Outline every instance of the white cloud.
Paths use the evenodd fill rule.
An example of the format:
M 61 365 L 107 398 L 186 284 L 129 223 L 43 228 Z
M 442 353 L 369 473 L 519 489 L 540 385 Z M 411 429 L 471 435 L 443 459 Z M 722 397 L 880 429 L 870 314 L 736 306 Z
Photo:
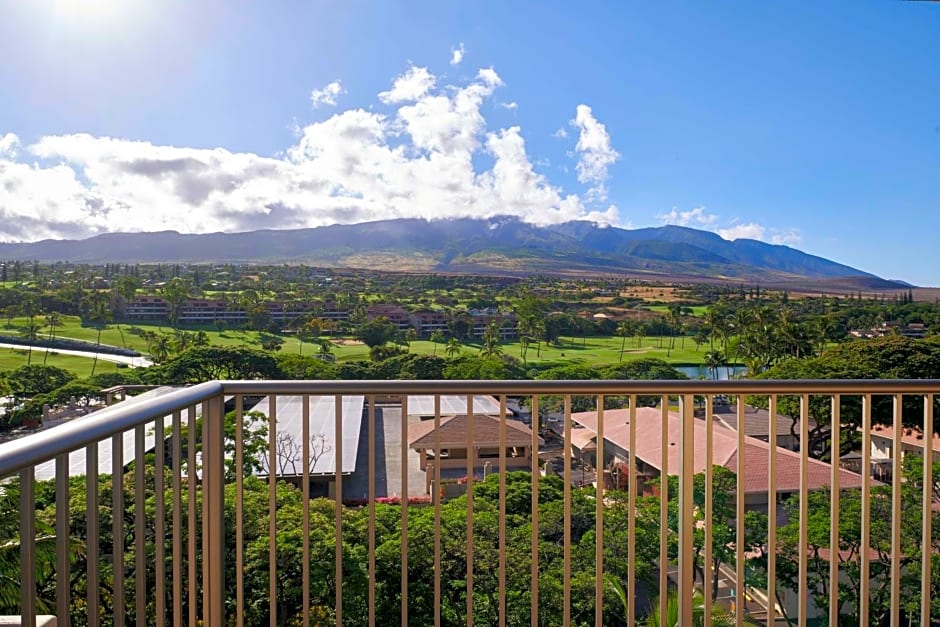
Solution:
M 505 109 L 510 110 L 514 110 L 518 108 L 518 103 L 514 101 L 510 102 L 506 102 L 500 103 L 500 106 Z
M 750 239 L 763 241 L 766 230 L 764 226 L 752 222 L 750 223 L 743 223 L 735 224 L 727 228 L 720 228 L 715 231 L 725 239 L 731 241 L 739 239 Z
M 771 229 L 771 243 L 781 245 L 788 245 L 797 244 L 802 241 L 802 237 L 799 231 L 795 229 Z
M 718 219 L 718 215 L 706 213 L 705 207 L 697 207 L 687 211 L 678 211 L 674 206 L 671 211 L 656 217 L 664 224 L 672 224 L 680 226 L 686 226 L 693 225 L 699 227 L 709 227 L 715 225 Z
M 437 78 L 424 67 L 411 66 L 401 75 L 394 80 L 391 90 L 378 93 L 379 100 L 386 104 L 417 101 L 427 94 L 435 85 Z
M 492 67 L 488 68 L 482 68 L 478 71 L 477 78 L 489 86 L 494 87 L 502 86 L 504 83 Z
M 568 137 L 568 133 L 564 127 L 558 129 L 553 133 L 553 137 L 561 139 L 566 138 Z
M 792 229 L 769 228 L 754 222 L 741 222 L 737 217 L 724 226 L 719 226 L 719 218 L 717 214 L 708 213 L 705 207 L 701 206 L 685 211 L 680 211 L 674 207 L 668 212 L 656 216 L 661 223 L 702 229 L 716 233 L 726 240 L 732 241 L 738 239 L 752 239 L 775 244 L 789 245 L 801 242 L 801 236 L 798 230 Z
M 7 133 L 0 137 L 0 157 L 7 155 L 11 157 L 15 157 L 19 143 L 19 138 L 14 133 Z
M 606 200 L 607 194 L 605 186 L 608 174 L 608 168 L 619 159 L 619 153 L 613 149 L 606 127 L 593 116 L 591 108 L 586 105 L 582 104 L 577 107 L 575 119 L 571 120 L 571 125 L 579 129 L 579 137 L 575 149 L 580 156 L 576 168 L 579 182 L 590 185 L 587 196 L 589 199 Z
M 338 96 L 347 92 L 342 86 L 340 81 L 337 80 L 330 83 L 321 89 L 313 89 L 310 97 L 313 108 L 317 108 L 322 105 L 336 106 Z
M 457 47 L 451 49 L 451 56 L 450 65 L 457 65 L 461 63 L 465 55 L 465 49 L 462 41 Z
M 111 230 L 204 232 L 306 227 L 401 217 L 447 218 L 513 215 L 538 225 L 583 218 L 616 225 L 619 218 L 616 206 L 594 207 L 577 194 L 567 193 L 533 168 L 520 127 L 489 128 L 483 113 L 502 81 L 493 68 L 482 68 L 469 83 L 436 86 L 436 78 L 424 68 L 411 67 L 378 97 L 393 110 L 381 113 L 363 109 L 342 110 L 320 122 L 297 126 L 297 139 L 274 158 L 225 150 L 158 145 L 149 142 L 79 134 L 46 136 L 12 154 L 20 142 L 13 134 L 0 135 L 0 240 L 33 240 L 48 237 L 82 237 Z

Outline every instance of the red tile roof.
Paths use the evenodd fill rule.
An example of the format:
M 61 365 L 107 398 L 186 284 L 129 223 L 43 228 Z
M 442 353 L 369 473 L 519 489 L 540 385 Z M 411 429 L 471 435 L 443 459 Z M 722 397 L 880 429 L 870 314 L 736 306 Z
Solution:
M 661 408 L 636 408 L 636 455 L 638 459 L 662 472 L 663 464 L 662 441 L 663 418 Z M 767 442 L 745 436 L 745 475 L 743 480 L 745 493 L 766 493 L 768 489 L 770 446 Z M 795 492 L 799 490 L 800 454 L 776 446 L 776 467 L 775 484 L 778 492 Z M 736 432 L 715 424 L 713 432 L 712 463 L 737 472 L 738 436 Z M 604 439 L 629 452 L 629 409 L 605 410 L 604 419 Z M 681 421 L 677 414 L 669 412 L 667 418 L 668 452 L 664 458 L 669 475 L 677 474 L 680 466 L 679 437 Z M 704 472 L 706 465 L 706 421 L 699 419 L 693 419 L 693 472 Z M 812 490 L 831 486 L 831 464 L 808 458 L 808 488 Z M 597 433 L 597 412 L 572 413 L 572 420 Z M 859 488 L 862 476 L 840 468 L 839 485 L 843 488 Z
M 922 449 L 924 448 L 923 430 L 919 429 L 905 427 L 901 437 L 903 444 Z M 872 425 L 871 435 L 888 439 L 893 442 L 895 434 L 893 426 L 879 425 Z M 932 440 L 932 450 L 936 452 L 940 453 L 940 436 L 934 434 Z

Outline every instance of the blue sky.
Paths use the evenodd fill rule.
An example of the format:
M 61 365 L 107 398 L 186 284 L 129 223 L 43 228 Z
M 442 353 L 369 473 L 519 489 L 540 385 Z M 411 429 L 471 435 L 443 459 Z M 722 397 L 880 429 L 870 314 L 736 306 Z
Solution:
M 940 4 L 892 1 L 749 2 L 426 2 L 290 1 L 0 0 L 0 240 L 87 236 L 101 231 L 173 229 L 190 232 L 307 226 L 391 217 L 514 214 L 539 223 L 584 217 L 634 227 L 674 223 L 787 244 L 890 278 L 940 286 L 932 233 L 940 232 Z

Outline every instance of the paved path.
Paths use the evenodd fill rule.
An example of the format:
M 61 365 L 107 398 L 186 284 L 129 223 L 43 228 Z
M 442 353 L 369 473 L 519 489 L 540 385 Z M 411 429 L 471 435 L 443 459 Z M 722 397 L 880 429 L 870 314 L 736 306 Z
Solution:
M 129 356 L 104 353 L 97 353 L 97 359 L 114 363 L 122 363 L 132 367 L 145 367 L 153 365 L 153 362 L 144 357 L 133 357 Z M 58 354 L 78 356 L 90 358 L 95 358 L 96 352 L 90 351 L 85 351 L 66 349 L 39 347 L 32 347 L 32 351 L 41 353 L 48 351 Z M 0 348 L 7 348 L 28 351 L 29 347 L 24 345 L 0 343 Z
M 401 414 L 401 406 L 377 406 L 375 414 L 375 497 L 402 495 Z M 365 409 L 360 434 L 356 469 L 353 475 L 344 479 L 343 486 L 344 499 L 364 499 L 368 497 L 368 413 Z M 409 449 L 407 458 L 408 468 L 408 492 L 410 496 L 426 496 L 425 473 L 419 467 L 419 456 L 414 450 Z M 413 417 L 410 422 L 418 422 L 418 417 Z

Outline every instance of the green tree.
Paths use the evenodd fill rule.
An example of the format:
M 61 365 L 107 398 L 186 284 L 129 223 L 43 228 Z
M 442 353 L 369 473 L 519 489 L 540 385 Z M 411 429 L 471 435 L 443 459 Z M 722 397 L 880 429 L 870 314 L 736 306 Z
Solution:
M 894 524 L 891 509 L 892 485 L 879 485 L 871 488 L 869 549 L 863 546 L 861 540 L 861 500 L 863 496 L 859 490 L 841 490 L 839 504 L 839 550 L 834 557 L 839 560 L 840 582 L 837 590 L 829 589 L 830 546 L 831 502 L 829 491 L 810 492 L 808 503 L 808 547 L 799 543 L 799 503 L 796 497 L 783 504 L 789 522 L 778 530 L 778 578 L 780 585 L 792 589 L 798 589 L 797 573 L 800 553 L 808 550 L 808 588 L 816 606 L 828 613 L 830 596 L 838 598 L 839 612 L 847 624 L 857 624 L 861 589 L 860 552 L 870 550 L 869 608 L 871 624 L 886 624 L 890 616 L 891 558 L 891 540 Z M 905 607 L 920 608 L 921 558 L 925 550 L 936 556 L 940 550 L 940 514 L 931 511 L 933 535 L 930 548 L 921 546 L 921 526 L 923 511 L 923 460 L 909 455 L 905 460 L 901 488 L 901 519 L 898 525 L 901 531 L 901 578 L 898 582 Z M 931 614 L 935 620 L 940 619 L 940 577 L 934 575 L 931 582 Z M 940 464 L 934 464 L 933 483 L 940 483 Z
M 260 333 L 258 336 L 258 342 L 263 350 L 269 352 L 278 352 L 285 342 L 283 338 L 277 335 L 266 333 Z
M 97 365 L 101 341 L 101 334 L 103 330 L 112 319 L 112 315 L 109 306 L 109 299 L 106 293 L 99 291 L 93 291 L 86 300 L 83 307 L 83 317 L 85 322 L 92 325 L 96 328 L 96 349 L 91 374 L 94 375 Z
M 626 339 L 634 334 L 637 326 L 635 322 L 631 320 L 624 320 L 618 324 L 615 333 L 618 336 L 622 338 L 621 347 L 619 353 L 619 362 L 622 362 Z
M 668 594 L 667 599 L 665 619 L 661 619 L 659 611 L 659 598 L 654 598 L 651 603 L 650 614 L 644 623 L 645 627 L 680 627 L 679 617 L 680 607 L 678 594 Z M 691 627 L 705 627 L 705 599 L 701 592 L 695 591 L 692 597 L 692 622 Z M 711 623 L 712 627 L 732 627 L 735 623 L 734 618 L 717 605 L 712 605 Z
M 39 325 L 34 322 L 29 322 L 21 329 L 21 334 L 28 343 L 28 356 L 27 365 L 31 365 L 31 360 L 33 345 L 38 338 L 40 329 Z
M 500 324 L 494 320 L 488 324 L 483 333 L 483 340 L 480 351 L 481 355 L 491 358 L 502 355 L 501 338 L 501 331 Z
M 704 364 L 715 380 L 719 380 L 719 371 L 723 366 L 727 365 L 727 360 L 724 354 L 719 350 L 711 350 L 704 355 Z
M 19 524 L 19 484 L 15 482 L 5 483 L 0 493 L 0 614 L 15 615 L 20 614 L 20 586 L 22 566 L 20 562 L 20 552 L 21 544 Z M 42 611 L 51 611 L 55 605 L 54 596 L 49 596 L 47 582 L 54 573 L 56 554 L 56 540 L 53 527 L 37 519 L 33 544 L 35 564 L 34 574 L 37 584 L 37 606 Z
M 190 295 L 191 287 L 188 282 L 181 278 L 177 277 L 167 282 L 160 291 L 160 294 L 167 304 L 167 316 L 171 326 L 175 328 L 178 323 L 183 303 L 187 301 Z
M 386 318 L 379 317 L 372 320 L 367 321 L 358 327 L 356 337 L 371 349 L 378 346 L 385 344 L 393 340 L 398 330 L 396 326 Z
M 52 311 L 45 315 L 45 325 L 50 328 L 49 336 L 50 348 L 55 338 L 55 328 L 61 324 L 61 314 L 55 311 Z M 46 365 L 50 350 L 46 350 L 44 354 L 43 365 Z
M 14 402 L 49 392 L 75 379 L 75 375 L 68 371 L 54 366 L 38 365 L 25 365 L 4 374 L 8 394 L 14 397 Z
M 445 341 L 445 337 L 443 331 L 439 329 L 434 330 L 430 336 L 430 340 L 433 344 L 433 351 L 436 356 L 436 351 L 439 344 L 443 344 Z
M 301 380 L 329 380 L 337 378 L 336 368 L 334 364 L 315 357 L 290 353 L 278 353 L 275 357 L 278 367 L 284 377 L 288 379 Z
M 274 358 L 267 353 L 243 347 L 219 346 L 193 348 L 157 367 L 147 369 L 146 378 L 157 383 L 170 384 L 191 384 L 214 380 L 239 379 L 277 379 L 281 373 Z
M 460 355 L 461 351 L 461 345 L 460 341 L 456 337 L 452 337 L 446 345 L 444 350 L 445 354 L 448 359 L 453 359 Z

